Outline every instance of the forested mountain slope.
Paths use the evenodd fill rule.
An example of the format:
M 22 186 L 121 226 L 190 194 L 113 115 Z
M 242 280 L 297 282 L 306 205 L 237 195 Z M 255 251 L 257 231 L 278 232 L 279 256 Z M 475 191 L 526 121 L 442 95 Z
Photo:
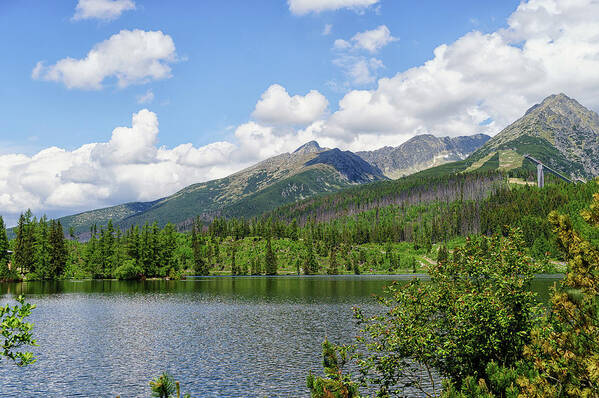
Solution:
M 283 204 L 292 202 L 324 192 L 336 191 L 348 186 L 386 179 L 379 169 L 371 165 L 353 153 L 336 149 L 324 149 L 314 142 L 309 142 L 292 153 L 281 154 L 225 178 L 191 185 L 168 197 L 152 202 L 136 202 L 87 212 L 62 218 L 61 221 L 67 230 L 72 226 L 77 234 L 86 233 L 93 224 L 105 225 L 110 219 L 121 228 L 155 222 L 162 226 L 169 222 L 176 224 L 198 216 L 205 220 L 210 220 L 216 216 L 238 215 L 255 216 Z
M 404 208 L 414 205 L 436 202 L 444 202 L 480 200 L 507 185 L 507 180 L 505 174 L 495 171 L 485 173 L 479 172 L 430 177 L 409 176 L 397 180 L 380 182 L 346 189 L 340 192 L 323 195 L 282 206 L 268 213 L 264 216 L 289 222 L 294 219 L 301 225 L 311 222 L 325 222 L 343 217 L 350 216 L 392 205 Z

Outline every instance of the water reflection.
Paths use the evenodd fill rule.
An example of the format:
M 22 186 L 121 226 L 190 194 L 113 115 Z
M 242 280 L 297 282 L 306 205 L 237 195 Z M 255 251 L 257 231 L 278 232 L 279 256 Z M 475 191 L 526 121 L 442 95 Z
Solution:
M 375 311 L 374 294 L 381 294 L 383 286 L 394 280 L 404 281 L 414 276 L 273 277 L 213 277 L 176 281 L 157 280 L 137 282 L 113 281 L 65 281 L 0 284 L 1 302 L 8 301 L 9 295 L 24 294 L 38 306 L 32 317 L 39 346 L 35 350 L 38 362 L 23 370 L 2 362 L 0 369 L 0 396 L 49 397 L 79 396 L 84 397 L 147 397 L 149 378 L 167 370 L 183 383 L 184 389 L 199 397 L 306 397 L 305 376 L 308 369 L 321 370 L 320 344 L 325 335 L 335 342 L 350 342 L 356 332 L 352 319 L 351 305 L 359 305 Z M 532 287 L 544 301 L 555 279 L 540 278 L 534 281 Z

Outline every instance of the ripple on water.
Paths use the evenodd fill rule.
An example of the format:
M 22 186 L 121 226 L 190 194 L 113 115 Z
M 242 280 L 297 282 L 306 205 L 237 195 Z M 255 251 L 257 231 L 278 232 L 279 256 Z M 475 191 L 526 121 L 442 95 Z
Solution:
M 305 385 L 307 370 L 321 371 L 321 343 L 325 335 L 335 342 L 350 342 L 356 331 L 352 318 L 352 304 L 375 310 L 372 294 L 380 294 L 382 287 L 398 277 L 363 277 L 202 278 L 190 281 L 156 281 L 134 282 L 101 281 L 0 284 L 1 302 L 7 301 L 9 294 L 24 293 L 38 306 L 31 318 L 35 325 L 34 334 L 40 346 L 34 349 L 38 362 L 24 369 L 9 366 L 5 361 L 0 369 L 0 396 L 37 397 L 149 397 L 149 379 L 166 370 L 180 380 L 184 390 L 198 397 L 308 397 Z

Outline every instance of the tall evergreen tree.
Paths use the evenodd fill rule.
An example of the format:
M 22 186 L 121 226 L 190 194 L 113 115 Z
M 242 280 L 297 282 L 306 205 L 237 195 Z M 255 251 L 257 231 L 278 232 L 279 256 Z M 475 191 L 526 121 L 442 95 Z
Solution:
M 339 273 L 337 261 L 337 256 L 336 249 L 333 245 L 330 252 L 329 265 L 327 272 L 330 275 L 336 275 Z
M 256 253 L 252 253 L 251 264 L 251 274 L 254 275 L 261 275 L 262 273 L 262 268 L 257 254 Z
M 310 237 L 305 239 L 305 244 L 306 256 L 304 262 L 304 274 L 309 275 L 314 274 L 318 272 L 318 263 L 315 256 L 312 240 Z
M 266 246 L 265 265 L 265 271 L 266 275 L 277 275 L 277 259 L 275 254 L 272 248 L 271 239 L 268 237 Z
M 163 274 L 168 275 L 172 269 L 176 268 L 176 264 L 175 253 L 177 246 L 176 235 L 176 231 L 174 225 L 169 222 L 162 230 L 160 233 L 160 246 L 159 244 L 160 252 L 160 267 L 164 270 Z
M 51 220 L 50 225 L 49 243 L 50 247 L 49 274 L 49 278 L 55 278 L 61 276 L 63 273 L 67 262 L 68 254 L 67 246 L 65 244 L 64 233 L 60 221 Z
M 9 247 L 5 225 L 2 216 L 0 216 L 0 280 L 10 278 L 11 273 L 8 267 L 8 265 L 10 258 L 8 251 Z
M 353 264 L 352 268 L 355 275 L 359 275 L 361 274 L 359 257 L 357 253 L 353 253 L 352 258 L 352 262 Z
M 34 272 L 40 277 L 44 279 L 48 279 L 52 278 L 50 267 L 50 253 L 49 232 L 48 223 L 45 215 L 43 216 L 35 226 L 35 220 L 32 225 L 35 230 L 35 235 L 34 248 L 35 252 L 34 259 L 34 266 L 32 270 Z
M 194 262 L 194 270 L 196 274 L 204 276 L 210 274 L 205 260 L 204 251 L 204 242 L 203 238 L 200 233 L 199 229 L 200 227 L 198 222 L 194 222 L 192 230 L 192 236 L 191 240 Z
M 34 242 L 34 229 L 32 223 L 32 214 L 29 209 L 25 214 L 20 215 L 16 232 L 16 241 L 14 247 L 14 268 L 19 270 L 21 274 L 24 274 L 30 270 L 33 266 L 35 261 Z
M 447 248 L 445 245 L 441 245 L 438 251 L 437 258 L 437 262 L 439 263 L 443 263 L 449 260 L 449 253 Z M 486 241 L 485 239 L 485 243 L 486 245 Z
M 236 263 L 236 249 L 234 245 L 231 249 L 231 274 L 234 276 L 241 274 Z

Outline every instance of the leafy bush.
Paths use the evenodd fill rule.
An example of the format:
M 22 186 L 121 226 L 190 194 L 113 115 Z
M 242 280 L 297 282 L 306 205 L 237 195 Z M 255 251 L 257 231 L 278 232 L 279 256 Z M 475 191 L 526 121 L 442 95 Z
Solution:
M 378 299 L 387 309 L 385 313 L 367 317 L 359 309 L 355 309 L 355 317 L 363 327 L 355 345 L 343 348 L 350 352 L 360 370 L 362 383 L 370 390 L 375 389 L 380 397 L 403 396 L 406 387 L 426 390 L 425 386 L 432 383 L 433 389 L 440 390 L 440 385 L 435 387 L 436 373 L 449 380 L 455 391 L 461 391 L 464 383 L 477 384 L 479 380 L 491 387 L 494 381 L 487 371 L 491 362 L 507 369 L 515 366 L 521 360 L 524 346 L 530 342 L 530 332 L 539 313 L 529 284 L 533 277 L 534 267 L 527 261 L 523 251 L 524 244 L 520 233 L 513 230 L 509 237 L 478 238 L 468 239 L 464 247 L 455 249 L 453 258 L 429 267 L 430 282 L 415 279 L 402 286 L 395 284 L 387 288 L 387 295 Z
M 143 269 L 139 266 L 137 266 L 134 260 L 126 260 L 123 264 L 115 269 L 114 274 L 117 279 L 122 280 L 136 280 L 141 279 L 143 273 Z

